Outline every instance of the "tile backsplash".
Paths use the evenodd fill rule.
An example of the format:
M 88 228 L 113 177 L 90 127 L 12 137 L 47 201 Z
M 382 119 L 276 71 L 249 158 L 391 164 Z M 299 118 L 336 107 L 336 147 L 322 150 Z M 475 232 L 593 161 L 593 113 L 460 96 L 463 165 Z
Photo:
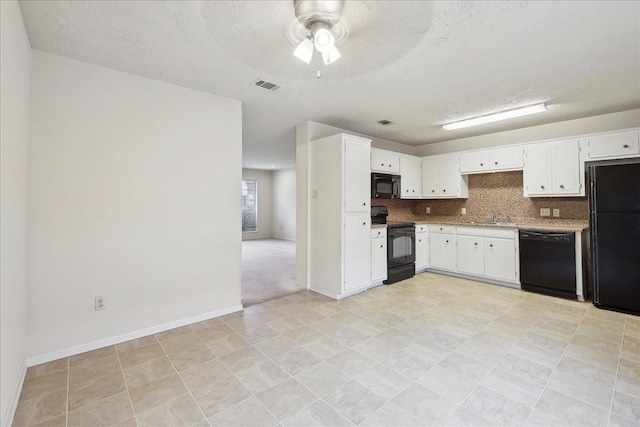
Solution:
M 389 220 L 424 220 L 440 217 L 456 218 L 469 221 L 490 219 L 494 210 L 510 216 L 513 222 L 556 220 L 588 220 L 589 209 L 587 197 L 571 197 L 527 198 L 523 196 L 523 175 L 522 171 L 511 172 L 493 173 L 469 175 L 469 199 L 412 200 L 388 199 L 384 200 L 376 199 L 371 200 L 371 205 L 386 205 L 389 210 Z M 554 208 L 560 210 L 560 217 L 540 217 L 540 208 L 549 208 L 552 213 Z M 467 214 L 461 215 L 461 208 L 466 208 Z M 426 214 L 426 207 L 430 207 L 430 214 Z

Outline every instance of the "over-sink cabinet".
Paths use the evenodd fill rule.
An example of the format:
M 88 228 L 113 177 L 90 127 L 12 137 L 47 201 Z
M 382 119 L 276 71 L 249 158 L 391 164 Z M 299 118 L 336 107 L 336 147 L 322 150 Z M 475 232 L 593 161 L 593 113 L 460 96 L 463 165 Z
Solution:
M 309 281 L 310 289 L 331 297 L 338 299 L 367 289 L 371 282 L 370 231 L 370 140 L 346 134 L 339 134 L 312 141 L 309 147 L 310 159 L 309 172 L 311 193 L 309 215 Z

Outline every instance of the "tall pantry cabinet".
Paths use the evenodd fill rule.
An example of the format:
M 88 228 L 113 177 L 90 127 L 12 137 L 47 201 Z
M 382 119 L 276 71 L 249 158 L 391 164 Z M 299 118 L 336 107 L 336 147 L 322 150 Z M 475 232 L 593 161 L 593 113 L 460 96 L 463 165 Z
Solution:
M 370 284 L 371 276 L 370 235 L 370 140 L 343 133 L 311 141 L 309 149 L 310 204 L 309 209 L 309 279 L 310 289 L 328 296 L 338 299 L 366 290 Z

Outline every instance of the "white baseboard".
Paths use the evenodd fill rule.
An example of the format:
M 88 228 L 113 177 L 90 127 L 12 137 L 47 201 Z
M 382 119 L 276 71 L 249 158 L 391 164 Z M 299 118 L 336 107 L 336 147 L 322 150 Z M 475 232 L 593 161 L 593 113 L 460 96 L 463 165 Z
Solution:
M 295 242 L 297 240 L 294 238 L 295 239 L 283 237 L 277 236 L 273 236 L 273 238 L 283 240 Z
M 16 412 L 20 396 L 27 370 L 27 366 L 26 361 L 23 365 L 22 371 L 13 397 L 4 420 L 3 421 L 2 426 L 11 426 Z
M 311 289 L 306 285 L 308 284 L 301 282 L 297 281 L 293 282 L 298 286 L 306 289 Z
M 29 367 L 66 357 L 82 353 L 104 347 L 172 329 L 193 323 L 221 316 L 243 310 L 243 306 L 240 304 L 190 317 L 123 334 L 90 342 L 43 354 L 27 358 L 24 363 Z
M 444 275 L 460 278 L 466 279 L 474 281 L 492 284 L 515 289 L 521 289 L 520 283 L 514 283 L 487 278 L 475 276 L 468 275 L 454 272 L 428 268 L 425 271 L 427 272 Z

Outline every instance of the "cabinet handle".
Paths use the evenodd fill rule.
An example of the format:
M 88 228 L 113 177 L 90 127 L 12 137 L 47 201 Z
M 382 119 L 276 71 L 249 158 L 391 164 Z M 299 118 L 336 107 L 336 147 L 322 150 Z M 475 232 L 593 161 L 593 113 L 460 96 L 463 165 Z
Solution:
M 562 189 L 564 189 L 564 185 L 561 184 L 559 187 Z
M 480 163 L 480 166 L 483 166 L 483 163 Z
M 498 162 L 496 160 L 495 165 L 498 165 Z
M 542 189 L 545 189 L 545 186 L 543 185 L 542 184 L 540 188 Z
M 407 192 L 409 192 L 408 188 L 406 191 Z
M 444 228 L 440 228 L 440 231 L 444 230 L 442 229 Z
M 421 242 L 421 239 L 419 239 L 419 242 Z
M 366 206 L 366 202 L 363 202 L 363 206 Z
M 380 245 L 380 248 L 383 248 L 384 246 L 385 245 Z
M 490 244 L 490 247 L 493 247 L 493 244 Z
M 631 147 L 627 144 L 625 144 L 624 143 L 623 148 L 628 149 L 626 148 L 630 148 Z
M 443 189 L 443 192 L 446 192 L 446 189 Z
M 389 167 L 393 166 L 389 164 L 388 167 Z
M 449 240 L 446 240 L 446 243 L 449 243 Z
M 475 245 L 476 246 L 477 246 L 477 242 L 473 244 Z
M 415 190 L 412 190 L 412 192 L 415 192 Z
M 432 193 L 434 193 L 435 190 L 432 189 Z
M 363 222 L 363 225 L 366 225 L 366 222 Z
M 384 166 L 384 163 L 381 163 L 381 166 Z

